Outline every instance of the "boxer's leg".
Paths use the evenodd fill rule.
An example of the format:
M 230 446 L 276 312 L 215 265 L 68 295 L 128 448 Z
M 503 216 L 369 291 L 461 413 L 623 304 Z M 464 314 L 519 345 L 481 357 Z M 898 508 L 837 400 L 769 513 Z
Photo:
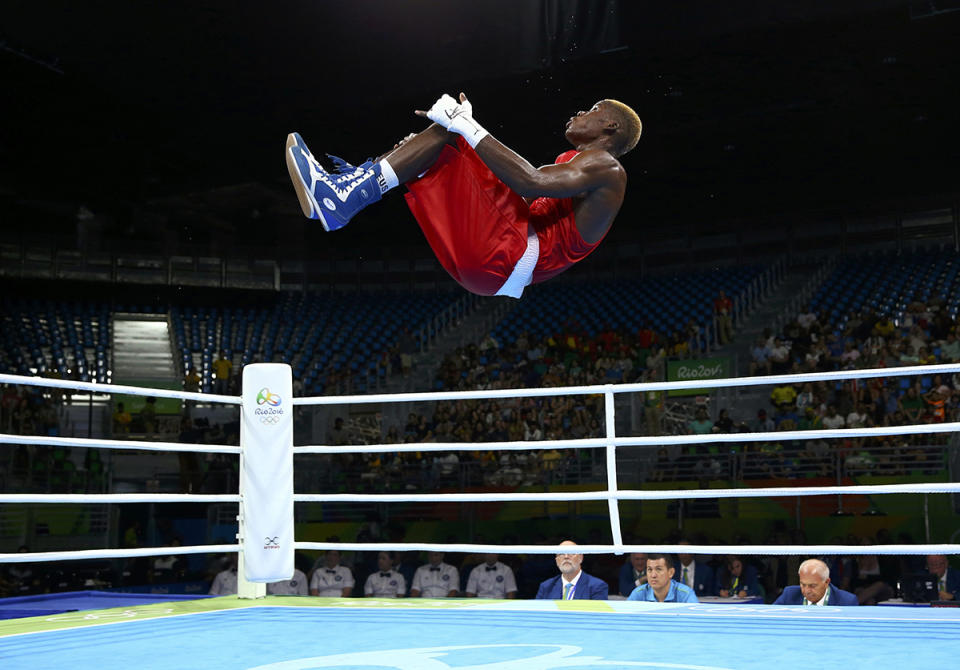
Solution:
M 380 157 L 378 161 L 387 160 L 397 176 L 398 181 L 402 184 L 413 180 L 430 168 L 439 156 L 444 146 L 448 144 L 456 147 L 456 137 L 437 124 L 431 124 L 427 129 L 403 140 L 389 152 Z
M 404 141 L 383 157 L 356 167 L 331 156 L 337 165 L 337 172 L 331 173 L 324 169 L 314 157 L 298 133 L 290 133 L 286 146 L 286 164 L 303 212 L 308 218 L 319 219 L 328 231 L 342 228 L 360 210 L 379 200 L 386 191 L 400 184 L 414 179 L 431 167 L 447 142 L 454 142 L 453 136 L 440 126 L 433 124 L 422 132 Z

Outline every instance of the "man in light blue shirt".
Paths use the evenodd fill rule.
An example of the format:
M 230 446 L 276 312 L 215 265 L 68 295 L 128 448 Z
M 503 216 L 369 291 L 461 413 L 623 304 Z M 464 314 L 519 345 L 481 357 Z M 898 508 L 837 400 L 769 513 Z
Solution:
M 672 579 L 675 572 L 671 558 L 663 554 L 648 554 L 646 571 L 647 583 L 637 587 L 629 595 L 628 600 L 639 601 L 658 602 L 697 603 L 699 599 L 691 588 Z

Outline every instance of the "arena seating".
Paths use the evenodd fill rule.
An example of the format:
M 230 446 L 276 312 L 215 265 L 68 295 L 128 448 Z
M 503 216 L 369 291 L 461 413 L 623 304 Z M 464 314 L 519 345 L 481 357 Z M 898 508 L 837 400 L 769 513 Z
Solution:
M 28 375 L 49 373 L 52 369 L 82 381 L 108 382 L 109 372 L 108 351 L 111 340 L 110 308 L 107 304 L 94 302 L 72 302 L 4 297 L 0 303 L 2 310 L 2 355 L 0 359 L 0 369 L 7 373 Z
M 889 253 L 844 259 L 814 295 L 812 306 L 815 311 L 825 311 L 834 327 L 842 330 L 850 313 L 868 309 L 893 318 L 896 323 L 900 323 L 909 304 L 915 301 L 924 302 L 939 298 L 951 315 L 956 317 L 960 304 L 960 261 L 954 252 L 930 252 L 900 255 Z
M 202 378 L 202 391 L 212 390 L 212 363 L 222 350 L 232 358 L 235 366 L 260 361 L 285 362 L 293 367 L 294 379 L 302 381 L 304 394 L 324 394 L 330 371 L 346 373 L 351 377 L 353 392 L 364 392 L 370 377 L 385 374 L 385 368 L 378 365 L 386 352 L 396 346 L 404 327 L 414 334 L 425 328 L 433 328 L 436 319 L 461 296 L 456 290 L 386 294 L 336 293 L 317 295 L 287 293 L 279 295 L 274 307 L 254 309 L 210 307 L 204 308 L 174 307 L 170 310 L 173 335 L 181 365 L 195 364 Z
M 494 333 L 496 339 L 515 339 L 520 332 L 526 331 L 538 337 L 559 332 L 572 322 L 576 323 L 577 330 L 591 336 L 606 328 L 624 329 L 634 332 L 646 321 L 657 331 L 668 335 L 674 331 L 682 331 L 690 319 L 700 324 L 703 341 L 714 345 L 712 329 L 705 327 L 712 322 L 713 302 L 721 289 L 731 298 L 737 296 L 764 268 L 759 265 L 744 265 L 705 272 L 639 279 L 587 282 L 549 283 L 529 289 L 521 308 L 513 311 L 498 326 Z

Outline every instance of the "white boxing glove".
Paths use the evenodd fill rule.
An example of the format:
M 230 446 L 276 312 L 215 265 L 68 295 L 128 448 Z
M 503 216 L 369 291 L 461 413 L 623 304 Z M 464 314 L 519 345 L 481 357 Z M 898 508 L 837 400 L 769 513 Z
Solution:
M 427 113 L 427 117 L 432 121 L 440 125 L 449 131 L 460 134 L 473 149 L 489 133 L 472 118 L 472 105 L 467 99 L 460 103 L 446 93 L 438 99 Z

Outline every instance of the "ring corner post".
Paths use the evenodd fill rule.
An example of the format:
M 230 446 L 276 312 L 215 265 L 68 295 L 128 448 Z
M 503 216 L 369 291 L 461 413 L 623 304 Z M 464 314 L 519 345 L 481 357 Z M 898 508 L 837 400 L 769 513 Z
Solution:
M 267 583 L 293 578 L 294 567 L 292 370 L 289 365 L 272 363 L 246 365 L 243 372 L 241 414 L 240 493 L 238 523 L 239 558 L 238 565 L 238 596 L 245 600 L 265 597 Z

